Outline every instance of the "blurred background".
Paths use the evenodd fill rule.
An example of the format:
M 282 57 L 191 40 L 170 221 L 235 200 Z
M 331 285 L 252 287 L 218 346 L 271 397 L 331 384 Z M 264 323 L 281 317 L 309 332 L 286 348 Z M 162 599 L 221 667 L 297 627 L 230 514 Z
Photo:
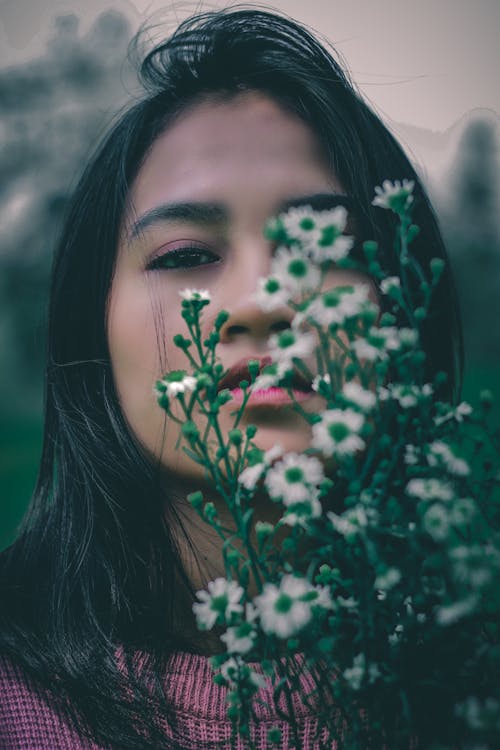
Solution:
M 52 252 L 66 203 L 85 161 L 117 111 L 134 95 L 137 80 L 127 58 L 128 43 L 141 24 L 152 23 L 151 36 L 163 35 L 194 11 L 236 5 L 232 2 L 161 2 L 134 0 L 37 0 L 0 0 L 0 550 L 12 540 L 32 492 L 40 452 L 47 295 Z M 277 0 L 269 7 L 286 13 L 317 30 L 334 44 L 359 89 L 405 147 L 433 198 L 447 243 L 462 303 L 466 346 L 465 399 L 476 405 L 480 389 L 489 389 L 500 396 L 500 90 L 498 86 L 500 5 L 497 0 L 430 0 L 410 1 L 332 0 Z M 494 406 L 493 423 L 500 424 L 499 403 Z

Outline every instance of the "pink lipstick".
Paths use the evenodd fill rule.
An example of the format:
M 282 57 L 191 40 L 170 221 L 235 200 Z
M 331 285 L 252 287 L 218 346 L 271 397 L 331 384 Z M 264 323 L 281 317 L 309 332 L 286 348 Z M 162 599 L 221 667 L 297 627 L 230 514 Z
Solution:
M 315 395 L 313 391 L 305 391 L 292 388 L 293 399 L 289 394 L 288 390 L 282 387 L 270 387 L 265 389 L 259 389 L 251 393 L 247 403 L 246 407 L 263 406 L 276 407 L 293 404 L 295 400 L 300 403 Z M 233 399 L 230 404 L 240 405 L 243 401 L 243 390 L 237 387 L 230 390 Z

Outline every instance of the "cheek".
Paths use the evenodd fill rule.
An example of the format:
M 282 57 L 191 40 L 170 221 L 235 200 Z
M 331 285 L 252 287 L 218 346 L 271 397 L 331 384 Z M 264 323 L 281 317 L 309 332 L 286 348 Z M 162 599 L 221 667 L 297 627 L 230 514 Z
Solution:
M 107 321 L 108 343 L 114 380 L 123 413 L 133 432 L 150 451 L 156 454 L 164 424 L 164 413 L 157 404 L 153 390 L 155 382 L 164 372 L 165 368 L 176 369 L 177 362 L 183 355 L 171 342 L 172 334 L 169 323 L 180 328 L 180 323 L 167 318 L 162 297 L 144 281 L 117 277 L 114 281 L 109 301 Z

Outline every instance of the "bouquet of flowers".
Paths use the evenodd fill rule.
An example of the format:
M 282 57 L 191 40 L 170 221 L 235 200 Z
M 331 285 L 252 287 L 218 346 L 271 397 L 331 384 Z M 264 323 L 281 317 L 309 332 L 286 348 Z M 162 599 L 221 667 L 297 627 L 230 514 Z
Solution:
M 443 270 L 443 260 L 433 259 L 429 268 L 420 268 L 408 250 L 418 230 L 412 223 L 413 183 L 405 180 L 377 187 L 374 204 L 396 213 L 401 273 L 398 277 L 385 274 L 375 241 L 363 242 L 363 257 L 353 257 L 354 239 L 345 234 L 346 208 L 318 212 L 298 207 L 271 220 L 265 232 L 278 245 L 270 276 L 261 280 L 256 300 L 265 311 L 287 304 L 293 311 L 292 325 L 269 339 L 270 364 L 262 369 L 257 361 L 248 363 L 249 380 L 242 381 L 232 429 L 223 435 L 217 416 L 233 396 L 220 385 L 226 372 L 216 357 L 219 334 L 228 313 L 218 313 L 213 332 L 202 341 L 200 319 L 211 298 L 205 290 L 183 290 L 182 308 L 190 337 L 179 334 L 173 341 L 186 353 L 187 370 L 167 373 L 157 384 L 158 403 L 179 423 L 186 453 L 203 467 L 233 520 L 221 520 L 214 504 L 195 491 L 188 500 L 220 537 L 226 573 L 198 592 L 194 609 L 199 629 L 218 632 L 222 651 L 212 658 L 215 681 L 228 686 L 228 710 L 236 734 L 247 738 L 250 748 L 252 715 L 262 685 L 266 680 L 299 748 L 295 717 L 297 700 L 318 710 L 318 746 L 357 749 L 388 747 L 493 748 L 500 735 L 498 592 L 496 585 L 500 568 L 498 436 L 487 425 L 492 395 L 483 392 L 477 412 L 464 402 L 454 406 L 437 398 L 446 375 L 438 373 L 433 382 L 426 382 L 420 331 Z M 244 408 L 254 392 L 277 386 L 287 389 L 294 408 L 308 422 L 312 444 L 303 454 L 283 453 L 279 446 L 265 452 L 258 447 L 255 426 L 239 427 Z M 325 277 L 332 265 L 370 275 L 387 302 L 384 313 L 370 299 L 366 283 L 325 289 Z M 296 385 L 302 378 L 324 399 L 322 413 L 305 411 Z M 255 518 L 255 500 L 258 493 L 277 509 L 277 523 Z M 204 414 L 207 428 L 200 431 L 192 412 Z M 280 742 L 279 728 L 269 732 L 269 743 Z M 418 279 L 420 299 L 415 300 L 414 273 Z M 314 373 L 305 363 L 315 355 Z

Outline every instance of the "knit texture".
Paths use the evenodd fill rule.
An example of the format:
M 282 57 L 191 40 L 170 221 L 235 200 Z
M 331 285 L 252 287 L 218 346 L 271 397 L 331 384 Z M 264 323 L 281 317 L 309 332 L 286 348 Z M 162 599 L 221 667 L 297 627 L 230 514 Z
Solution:
M 165 677 L 166 693 L 176 717 L 175 733 L 165 724 L 165 736 L 171 739 L 175 736 L 174 746 L 180 741 L 184 750 L 199 750 L 203 748 L 244 750 L 245 744 L 240 740 L 231 745 L 231 723 L 226 716 L 228 688 L 214 684 L 213 671 L 206 657 L 180 652 L 173 655 L 169 661 Z M 82 739 L 68 724 L 57 708 L 49 692 L 38 687 L 10 662 L 0 659 L 0 750 L 111 750 Z M 252 737 L 258 750 L 271 748 L 267 738 L 269 728 L 278 727 L 282 734 L 281 743 L 271 746 L 277 750 L 286 750 L 294 745 L 288 724 L 279 718 L 272 699 L 272 690 L 270 685 L 260 689 L 255 706 L 255 720 L 252 726 Z M 319 750 L 321 744 L 316 740 L 317 722 L 313 709 L 304 706 L 298 695 L 294 695 L 293 702 L 302 750 Z M 309 694 L 313 686 L 312 678 L 305 674 L 301 677 L 303 690 Z M 335 750 L 337 746 L 334 742 L 330 750 Z

